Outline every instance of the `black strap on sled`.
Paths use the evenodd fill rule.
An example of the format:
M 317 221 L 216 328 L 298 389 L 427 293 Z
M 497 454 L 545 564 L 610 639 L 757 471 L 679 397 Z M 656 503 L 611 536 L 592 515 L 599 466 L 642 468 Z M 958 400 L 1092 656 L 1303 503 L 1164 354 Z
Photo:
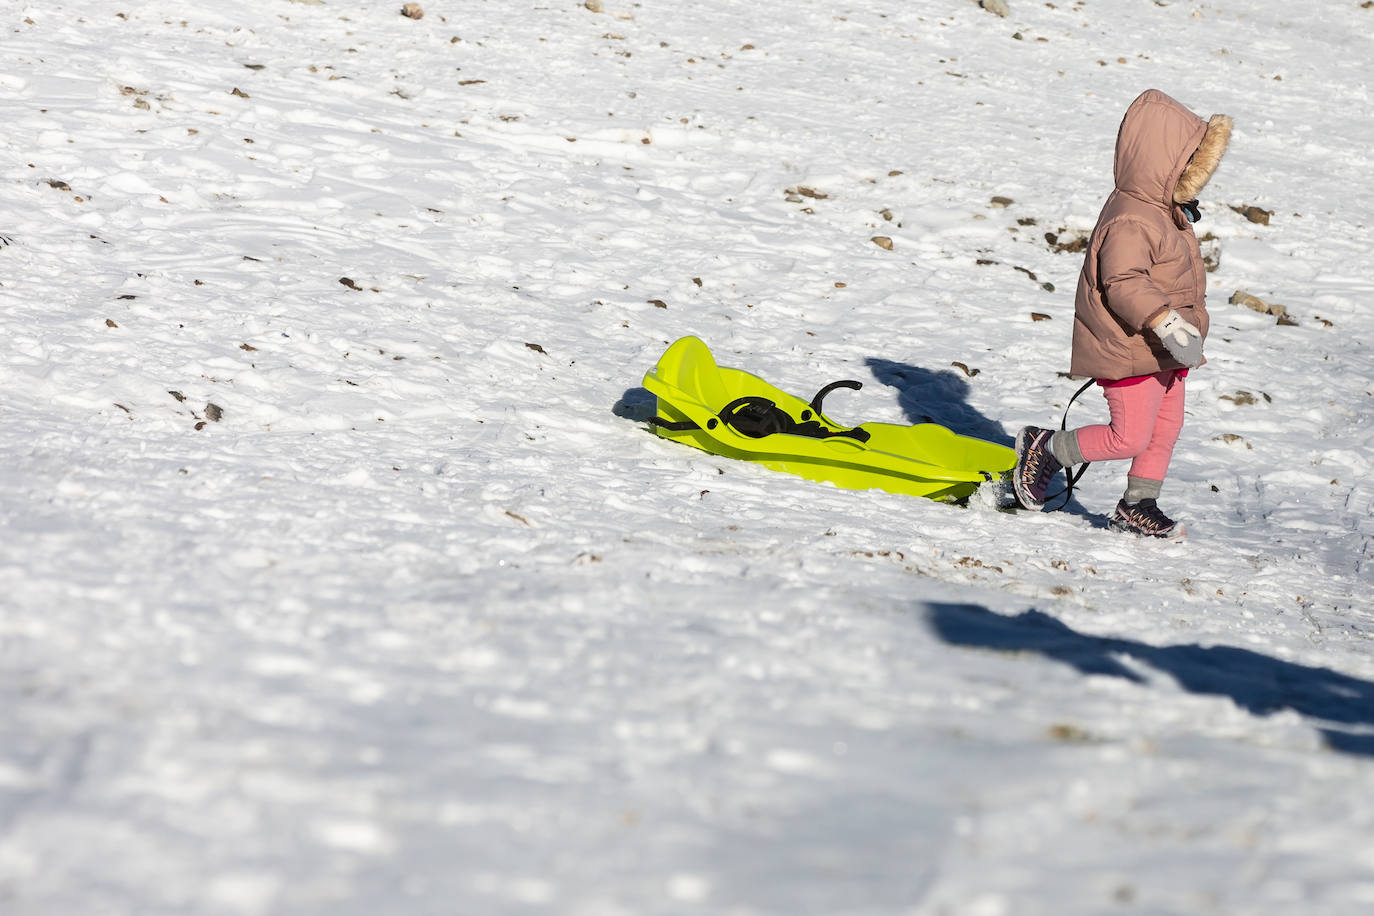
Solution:
M 816 414 L 822 414 L 821 406 L 825 397 L 834 390 L 841 388 L 860 390 L 863 386 L 861 382 L 854 380 L 838 380 L 822 387 L 810 401 L 811 410 Z
M 1066 507 L 1072 496 L 1073 488 L 1083 475 L 1092 462 L 1083 462 L 1075 471 L 1069 468 L 1064 469 L 1066 484 L 1064 489 L 1046 498 L 1046 502 L 1062 495 L 1065 496 L 1064 503 L 1059 506 L 1061 510 Z M 1061 423 L 1061 431 L 1067 430 L 1067 418 L 1070 409 L 1079 396 L 1095 383 L 1097 379 L 1089 379 L 1073 395 L 1066 406 Z
M 676 432 L 696 430 L 700 429 L 699 425 L 693 421 L 689 420 L 675 421 L 670 421 L 657 416 L 654 416 L 647 419 L 648 424 L 653 427 Z
M 845 430 L 830 430 L 813 416 L 820 414 L 820 406 L 825 396 L 834 389 L 841 387 L 858 390 L 863 384 L 852 380 L 841 380 L 823 387 L 810 402 L 811 409 L 802 411 L 800 423 L 770 399 L 755 395 L 739 397 L 718 410 L 718 418 L 740 434 L 752 438 L 759 438 L 780 433 L 820 439 L 839 437 L 851 438 L 859 442 L 867 442 L 872 434 L 858 427 Z M 671 421 L 656 416 L 647 420 L 651 426 L 671 431 L 687 431 L 701 429 L 700 425 L 691 420 Z M 708 420 L 708 428 L 714 428 L 717 419 Z

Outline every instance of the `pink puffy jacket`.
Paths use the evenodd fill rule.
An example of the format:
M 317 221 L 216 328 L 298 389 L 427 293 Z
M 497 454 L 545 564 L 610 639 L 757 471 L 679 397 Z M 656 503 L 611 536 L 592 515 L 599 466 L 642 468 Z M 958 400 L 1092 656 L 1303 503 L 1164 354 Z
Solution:
M 1117 379 L 1151 374 L 1179 366 L 1147 328 L 1149 321 L 1172 308 L 1207 335 L 1209 320 L 1205 305 L 1206 273 L 1194 231 L 1179 203 L 1193 202 L 1221 160 L 1230 136 L 1231 119 L 1221 114 L 1206 122 L 1160 90 L 1147 90 L 1130 105 L 1119 127 L 1114 162 L 1115 191 L 1109 196 L 1092 233 L 1077 287 L 1070 374 L 1101 379 Z

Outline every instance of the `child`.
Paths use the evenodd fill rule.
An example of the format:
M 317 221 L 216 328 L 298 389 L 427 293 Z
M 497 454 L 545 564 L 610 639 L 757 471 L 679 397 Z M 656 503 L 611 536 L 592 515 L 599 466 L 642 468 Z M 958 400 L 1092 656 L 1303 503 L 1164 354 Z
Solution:
M 1184 387 L 1188 370 L 1201 365 L 1209 321 L 1205 306 L 1206 272 L 1191 224 L 1201 218 L 1196 198 L 1219 164 L 1229 141 L 1232 122 L 1226 115 L 1214 115 L 1206 122 L 1160 90 L 1147 90 L 1130 105 L 1119 127 L 1114 160 L 1115 189 L 1109 196 L 1091 236 L 1077 288 L 1070 374 L 1095 378 L 1102 388 L 1110 410 L 1110 423 L 1061 432 L 1027 426 L 1017 435 L 1013 485 L 1018 501 L 1026 508 L 1041 508 L 1053 475 L 1062 468 L 1088 461 L 1132 458 L 1125 491 L 1110 520 L 1110 529 L 1161 538 L 1183 537 L 1183 527 L 1165 515 L 1156 504 L 1184 418 Z

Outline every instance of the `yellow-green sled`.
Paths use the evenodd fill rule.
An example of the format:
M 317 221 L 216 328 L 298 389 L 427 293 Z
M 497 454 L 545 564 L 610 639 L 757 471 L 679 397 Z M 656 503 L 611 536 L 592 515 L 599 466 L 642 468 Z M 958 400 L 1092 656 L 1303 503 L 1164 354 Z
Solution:
M 820 411 L 821 399 L 835 386 L 859 388 L 859 382 L 838 382 L 823 389 L 810 403 L 782 391 L 746 371 L 718 366 L 704 341 L 689 335 L 674 342 L 644 378 L 644 386 L 657 397 L 658 415 L 651 422 L 658 435 L 730 458 L 753 461 L 773 469 L 849 489 L 876 489 L 943 500 L 968 498 L 980 485 L 1014 468 L 1016 458 L 1012 448 L 960 435 L 932 422 L 906 426 L 869 422 L 853 428 L 836 424 Z

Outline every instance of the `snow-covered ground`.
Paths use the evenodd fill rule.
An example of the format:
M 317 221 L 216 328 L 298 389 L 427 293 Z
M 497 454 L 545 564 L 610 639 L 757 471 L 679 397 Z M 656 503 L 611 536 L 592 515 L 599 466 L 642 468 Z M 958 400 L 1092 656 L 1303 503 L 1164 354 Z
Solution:
M 400 16 L 400 3 L 61 0 L 9 6 L 0 43 L 0 110 L 4 110 L 0 291 L 0 914 L 220 914 L 1357 914 L 1374 908 L 1374 413 L 1372 7 L 1357 0 L 1015 1 L 1004 19 L 967 0 L 725 3 L 427 0 L 423 19 Z M 730 364 L 805 396 L 837 377 L 868 383 L 826 401 L 837 420 L 936 421 L 1003 444 L 1025 423 L 1055 423 L 1076 383 L 1064 377 L 1078 255 L 1056 250 L 1090 228 L 1110 186 L 1114 130 L 1129 100 L 1151 86 L 1237 121 L 1230 154 L 1204 196 L 1213 332 L 1162 507 L 1190 525 L 1185 544 L 1140 543 L 1105 531 L 1125 469 L 1093 466 L 1068 512 L 1003 514 L 984 493 L 966 507 L 815 484 L 658 440 L 643 423 L 654 407 L 639 381 L 672 339 L 696 333 Z M 1237 289 L 1286 306 L 1293 324 L 1227 302 Z M 1073 408 L 1076 423 L 1105 415 L 1091 392 Z

